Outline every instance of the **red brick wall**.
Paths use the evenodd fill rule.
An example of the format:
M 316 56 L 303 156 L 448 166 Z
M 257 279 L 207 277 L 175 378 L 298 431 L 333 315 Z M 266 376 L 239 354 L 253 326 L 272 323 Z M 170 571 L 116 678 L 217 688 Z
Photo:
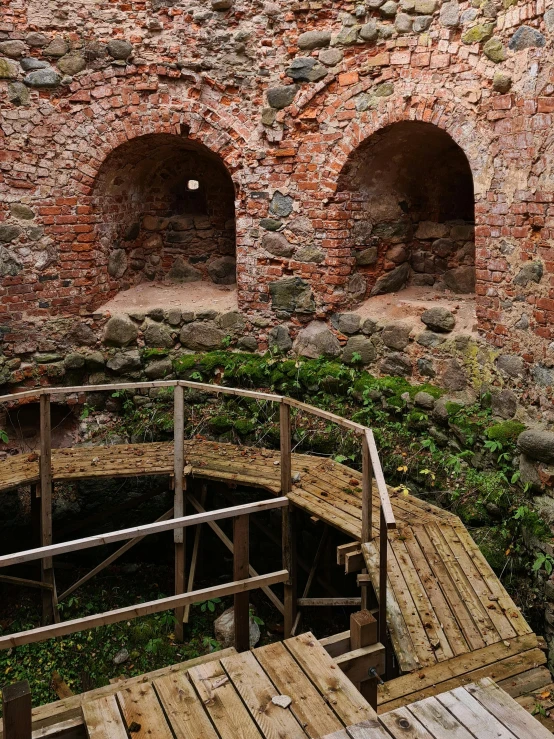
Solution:
M 231 11 L 212 13 L 207 0 L 190 9 L 182 2 L 75 2 L 3 0 L 0 40 L 20 40 L 27 44 L 22 53 L 56 65 L 58 59 L 27 43 L 30 31 L 66 41 L 71 56 L 83 57 L 86 67 L 53 89 L 30 89 L 29 100 L 17 105 L 17 86 L 25 77 L 17 59 L 9 59 L 11 80 L 0 80 L 0 226 L 13 225 L 20 232 L 4 246 L 0 303 L 2 333 L 14 336 L 23 321 L 78 314 L 97 304 L 119 287 L 107 275 L 107 254 L 99 229 L 95 183 L 113 152 L 144 135 L 164 134 L 188 139 L 210 150 L 222 160 L 235 186 L 237 268 L 240 308 L 253 315 L 257 312 L 275 322 L 268 284 L 283 277 L 298 276 L 309 284 L 316 304 L 313 313 L 290 316 L 293 322 L 327 316 L 349 303 L 344 287 L 352 270 L 352 249 L 347 240 L 354 223 L 342 197 L 335 197 L 341 172 L 354 151 L 375 132 L 398 121 L 425 121 L 445 130 L 466 155 L 474 177 L 476 262 L 479 327 L 492 345 L 524 355 L 529 361 L 548 358 L 554 308 L 552 241 L 554 230 L 554 66 L 552 62 L 553 31 L 547 29 L 544 0 L 518 1 L 507 10 L 497 1 L 491 19 L 480 9 L 475 20 L 455 29 L 443 25 L 438 6 L 426 33 L 396 33 L 393 21 L 370 9 L 359 24 L 374 21 L 393 30 L 390 38 L 335 47 L 344 57 L 316 82 L 300 82 L 294 103 L 262 120 L 267 89 L 291 83 L 286 71 L 295 57 L 318 57 L 320 50 L 298 50 L 297 39 L 304 30 L 330 30 L 336 35 L 361 3 L 300 1 L 288 3 L 236 0 Z M 274 192 L 293 198 L 293 213 L 283 218 L 284 236 L 294 248 L 291 257 L 276 257 L 262 247 L 263 226 Z M 484 54 L 484 42 L 464 43 L 462 38 L 473 25 L 493 23 L 492 35 L 504 46 L 505 60 L 495 63 Z M 512 51 L 507 45 L 523 23 L 543 33 L 545 46 Z M 524 262 L 541 260 L 545 274 L 538 283 L 513 284 Z M 113 60 L 104 50 L 108 40 L 126 39 L 133 48 L 128 62 Z M 296 259 L 300 247 L 314 244 L 325 253 L 321 263 Z M 361 111 L 359 100 L 389 82 L 394 90 Z M 512 77 L 511 89 L 504 95 L 493 88 L 493 77 L 500 72 Z M 33 220 L 17 219 L 10 207 L 22 203 L 33 209 Z M 126 203 L 103 204 L 104 220 Z M 520 329 L 522 313 L 527 315 L 529 327 Z M 462 2 L 460 12 L 471 11 L 471 3 Z

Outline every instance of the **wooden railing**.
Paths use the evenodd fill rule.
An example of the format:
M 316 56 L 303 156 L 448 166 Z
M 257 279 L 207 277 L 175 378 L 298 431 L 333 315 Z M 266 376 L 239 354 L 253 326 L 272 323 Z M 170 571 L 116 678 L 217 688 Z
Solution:
M 182 639 L 183 630 L 182 618 L 184 606 L 198 598 L 205 599 L 217 589 L 185 593 L 185 561 L 184 528 L 204 520 L 215 521 L 214 513 L 222 518 L 235 517 L 235 530 L 244 544 L 248 512 L 240 512 L 241 506 L 185 517 L 187 475 L 184 454 L 184 387 L 209 393 L 239 396 L 272 402 L 280 404 L 280 452 L 281 492 L 284 497 L 292 490 L 291 408 L 322 418 L 360 436 L 362 447 L 362 512 L 361 543 L 373 541 L 373 479 L 377 487 L 379 504 L 379 639 L 386 644 L 387 560 L 388 530 L 397 527 L 373 434 L 370 428 L 294 399 L 273 394 L 183 380 L 160 381 L 37 389 L 0 397 L 0 404 L 25 400 L 40 397 L 40 492 L 41 548 L 0 558 L 0 567 L 41 558 L 44 612 L 55 589 L 51 558 L 56 554 L 114 541 L 141 537 L 155 531 L 174 530 L 175 562 L 175 596 L 112 613 L 119 620 L 148 612 L 176 608 L 176 639 Z M 174 387 L 174 504 L 171 521 L 167 515 L 149 525 L 52 546 L 52 478 L 50 404 L 52 396 L 105 391 L 109 392 Z M 238 581 L 218 588 L 218 594 L 231 594 L 235 585 L 242 592 L 257 587 L 266 587 L 269 578 L 274 582 L 284 582 L 284 603 L 285 637 L 292 634 L 296 616 L 296 588 L 295 515 L 291 504 L 285 497 L 272 501 L 274 507 L 282 507 L 282 529 L 283 571 Z M 97 625 L 114 622 L 108 614 L 101 615 L 26 632 L 44 638 L 61 633 L 72 633 L 63 629 L 85 623 Z M 9 639 L 15 639 L 17 643 L 26 643 L 23 633 L 0 638 L 0 646 L 13 646 Z M 248 563 L 235 566 L 235 578 L 238 572 L 248 572 Z M 261 505 L 269 506 L 269 501 L 264 501 Z

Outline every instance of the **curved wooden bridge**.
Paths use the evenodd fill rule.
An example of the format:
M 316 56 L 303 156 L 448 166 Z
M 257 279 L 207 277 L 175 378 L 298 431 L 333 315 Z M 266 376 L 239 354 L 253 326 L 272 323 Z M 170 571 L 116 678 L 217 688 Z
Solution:
M 385 486 L 379 466 L 365 453 L 364 474 L 328 459 L 290 452 L 290 419 L 289 415 L 289 447 L 282 442 L 280 451 L 213 442 L 202 439 L 185 440 L 176 435 L 176 443 L 151 443 L 49 450 L 43 446 L 41 451 L 50 455 L 50 482 L 108 477 L 129 477 L 151 475 L 175 476 L 175 471 L 185 469 L 189 477 L 215 482 L 240 484 L 286 496 L 291 504 L 352 538 L 352 552 L 358 552 L 358 565 L 365 566 L 378 601 L 383 560 L 387 568 L 386 622 L 401 675 L 379 687 L 379 711 L 387 711 L 485 677 L 538 687 L 550 685 L 550 675 L 544 667 L 546 660 L 535 635 L 457 516 L 410 495 L 401 494 Z M 14 456 L 0 463 L 0 492 L 45 481 L 40 452 Z M 359 425 L 291 400 L 290 407 L 305 409 L 363 435 L 366 430 Z M 374 521 L 370 509 L 383 510 L 390 501 L 389 517 Z M 200 385 L 205 390 L 258 396 L 254 393 Z M 147 384 L 194 386 L 200 384 L 169 382 Z M 282 403 L 281 397 L 260 394 L 262 398 Z M 396 529 L 389 528 L 388 520 L 396 521 Z M 72 387 L 51 392 L 72 392 Z

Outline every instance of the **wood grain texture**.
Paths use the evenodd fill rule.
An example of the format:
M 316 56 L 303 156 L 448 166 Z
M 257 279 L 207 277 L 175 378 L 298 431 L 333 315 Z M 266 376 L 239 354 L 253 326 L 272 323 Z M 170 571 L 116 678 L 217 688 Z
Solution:
M 89 739 L 127 739 L 128 735 L 120 713 L 115 695 L 108 695 L 83 704 L 82 709 L 84 719 Z

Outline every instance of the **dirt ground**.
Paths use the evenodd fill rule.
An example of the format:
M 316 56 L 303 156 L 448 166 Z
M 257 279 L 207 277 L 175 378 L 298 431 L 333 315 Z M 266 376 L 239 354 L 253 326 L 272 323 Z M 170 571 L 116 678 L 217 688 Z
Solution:
M 236 286 L 224 286 L 205 281 L 181 284 L 154 282 L 142 283 L 128 290 L 119 293 L 111 300 L 99 308 L 97 313 L 104 314 L 108 312 L 112 314 L 140 311 L 147 312 L 151 309 L 160 307 L 166 309 L 177 308 L 196 312 L 213 309 L 220 313 L 238 310 Z

